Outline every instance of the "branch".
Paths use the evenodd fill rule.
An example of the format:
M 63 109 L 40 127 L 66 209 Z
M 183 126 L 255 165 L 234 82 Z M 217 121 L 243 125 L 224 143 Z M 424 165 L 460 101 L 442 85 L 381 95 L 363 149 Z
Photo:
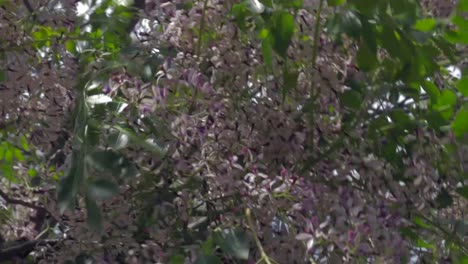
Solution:
M 19 205 L 33 209 L 38 210 L 44 210 L 46 209 L 42 207 L 25 201 L 11 198 L 4 192 L 1 189 L 0 192 L 0 197 L 1 197 L 7 202 L 5 203 Z
M 36 13 L 34 9 L 29 1 L 30 0 L 23 0 L 23 2 L 25 6 L 28 11 L 32 16 L 33 20 L 37 20 Z
M 35 224 L 35 231 L 40 232 L 44 222 L 47 216 L 51 217 L 55 222 L 58 222 L 49 211 L 45 208 L 41 206 L 21 200 L 10 198 L 6 193 L 1 190 L 0 191 L 0 197 L 4 199 L 5 200 L 7 204 L 19 205 L 36 210 L 36 212 L 35 216 L 30 216 L 30 220 Z
M 5 247 L 0 248 L 0 261 L 5 261 L 12 260 L 16 258 L 23 258 L 27 256 L 39 246 L 52 246 L 58 243 L 60 241 L 56 239 L 45 239 L 41 240 L 37 240 L 20 242 L 15 245 L 6 245 L 9 243 L 6 243 Z M 18 241 L 12 242 L 14 243 Z

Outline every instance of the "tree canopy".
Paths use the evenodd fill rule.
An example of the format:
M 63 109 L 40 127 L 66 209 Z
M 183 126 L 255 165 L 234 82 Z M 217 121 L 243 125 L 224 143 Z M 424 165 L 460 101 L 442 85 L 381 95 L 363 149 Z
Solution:
M 281 263 L 468 263 L 468 68 L 468 0 L 205 0 L 0 0 L 0 225 L 0 263 Z

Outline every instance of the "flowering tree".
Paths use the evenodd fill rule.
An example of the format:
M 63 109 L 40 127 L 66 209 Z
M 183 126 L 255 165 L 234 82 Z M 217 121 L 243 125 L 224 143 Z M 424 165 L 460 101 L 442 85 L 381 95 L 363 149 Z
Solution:
M 362 0 L 183 0 L 85 1 L 57 0 L 27 1 L 0 0 L 0 60 L 0 118 L 1 226 L 0 260 L 48 263 L 341 263 L 421 263 L 432 262 L 465 263 L 468 259 L 467 233 L 468 103 L 468 74 L 465 68 L 468 1 Z

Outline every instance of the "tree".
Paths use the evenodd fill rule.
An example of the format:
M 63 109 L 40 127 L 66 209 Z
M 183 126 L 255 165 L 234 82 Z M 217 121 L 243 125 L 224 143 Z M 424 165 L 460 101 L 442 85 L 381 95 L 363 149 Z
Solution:
M 465 263 L 468 259 L 466 210 L 468 194 L 467 180 L 468 78 L 463 59 L 466 55 L 468 2 L 397 0 L 228 0 L 76 1 L 64 0 L 22 1 L 0 0 L 0 33 L 6 37 L 0 40 L 0 126 L 1 216 L 4 241 L 0 246 L 0 261 L 95 263 L 248 263 L 255 261 L 266 263 L 375 263 L 440 262 Z

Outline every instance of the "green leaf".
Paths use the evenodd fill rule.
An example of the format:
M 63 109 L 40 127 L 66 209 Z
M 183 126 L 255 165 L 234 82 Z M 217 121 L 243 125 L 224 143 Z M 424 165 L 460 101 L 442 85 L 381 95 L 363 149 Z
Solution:
M 70 175 L 67 175 L 67 177 L 63 178 L 60 184 L 60 186 L 58 194 L 58 206 L 61 213 L 62 213 L 67 209 L 71 208 L 74 204 L 76 192 L 76 189 L 74 185 L 74 177 Z
M 251 13 L 248 8 L 246 2 L 241 2 L 243 3 L 235 4 L 232 6 L 230 14 L 234 17 L 236 24 L 241 30 L 245 30 L 247 27 L 246 19 Z
M 184 264 L 185 259 L 184 255 L 180 254 L 174 254 L 176 255 L 172 255 L 169 261 L 170 264 Z
M 29 146 L 27 140 L 25 136 L 21 136 L 20 138 L 20 142 L 21 146 L 24 150 L 29 151 Z
M 250 247 L 249 242 L 244 232 L 240 230 L 236 229 L 224 229 L 226 230 L 216 232 L 214 237 L 216 242 L 220 247 L 224 253 L 228 254 L 238 259 L 247 260 L 249 256 L 249 251 Z
M 7 75 L 6 71 L 0 70 L 0 83 L 6 81 L 7 79 Z
M 416 241 L 415 245 L 418 247 L 423 248 L 429 249 L 433 249 L 434 247 L 434 245 L 427 242 L 421 238 L 418 238 Z
M 303 1 L 301 0 L 276 0 L 282 8 L 292 8 L 297 9 L 302 7 L 303 3 Z
M 292 90 L 295 90 L 297 86 L 298 77 L 299 73 L 296 71 L 291 71 L 286 67 L 284 67 L 283 72 L 283 99 L 286 98 L 287 93 Z
M 28 175 L 32 178 L 36 177 L 38 173 L 37 170 L 36 170 L 33 168 L 32 168 L 28 170 Z
M 88 193 L 90 197 L 97 199 L 104 199 L 109 198 L 113 196 L 118 193 L 119 189 L 117 185 L 114 183 L 110 181 L 102 179 L 98 179 L 98 180 L 91 182 L 88 187 Z
M 457 5 L 456 8 L 458 12 L 468 12 L 468 1 L 466 0 L 459 0 Z
M 452 43 L 464 44 L 468 44 L 468 31 L 460 31 L 462 30 L 457 31 L 451 30 L 447 30 L 445 33 L 445 39 Z
M 213 255 L 206 255 L 204 254 L 200 256 L 199 257 L 194 263 L 195 264 L 220 264 L 222 263 L 220 259 L 217 256 Z
M 280 10 L 274 12 L 272 18 L 272 27 L 271 31 L 273 38 L 273 48 L 281 57 L 286 57 L 288 48 L 291 42 L 292 37 L 295 29 L 294 17 L 286 11 Z
M 346 11 L 343 15 L 342 13 L 341 21 L 341 25 L 340 25 L 343 29 L 344 33 L 345 33 L 349 36 L 354 38 L 358 38 L 363 32 L 362 33 L 362 28 L 363 26 L 360 19 L 359 18 L 354 12 L 350 11 Z
M 456 191 L 457 193 L 466 199 L 468 199 L 468 186 L 462 186 L 464 187 L 457 188 Z
M 346 90 L 340 97 L 340 101 L 343 106 L 350 109 L 357 110 L 361 107 L 362 100 L 360 95 L 358 92 L 351 90 Z
M 456 82 L 456 86 L 459 91 L 465 96 L 468 97 L 468 76 L 463 76 L 461 79 Z
M 456 103 L 457 99 L 456 94 L 449 90 L 444 89 L 441 93 L 439 97 L 438 96 L 437 101 L 434 105 L 434 108 L 440 112 L 442 116 L 443 117 L 447 120 L 451 118 L 453 114 L 453 107 Z
M 430 31 L 434 29 L 437 23 L 435 19 L 433 18 L 426 18 L 428 19 L 423 19 L 419 20 L 415 23 L 414 28 L 421 31 L 426 32 Z
M 365 71 L 370 71 L 374 69 L 378 65 L 378 61 L 376 55 L 376 53 L 371 50 L 364 42 L 361 46 L 360 44 L 359 50 L 357 56 L 357 60 L 359 68 Z
M 327 0 L 327 4 L 330 6 L 337 6 L 342 5 L 347 1 L 345 0 Z
M 467 31 L 468 29 L 468 20 L 463 17 L 459 15 L 455 15 L 452 19 L 452 21 L 459 29 L 463 31 Z
M 413 224 L 414 222 L 417 226 L 427 229 L 431 229 L 432 227 L 432 226 L 427 224 L 422 218 L 418 216 L 414 216 L 412 220 L 413 220 Z
M 436 198 L 436 200 L 435 200 L 438 206 L 438 207 L 442 209 L 450 206 L 453 204 L 453 200 L 451 196 L 447 191 L 446 189 L 442 189 L 441 191 Z
M 270 43 L 270 38 L 268 38 L 262 41 L 262 52 L 263 60 L 268 69 L 271 70 L 272 68 L 273 62 L 272 49 Z
M 144 148 L 159 156 L 159 157 L 163 157 L 165 154 L 165 150 L 160 147 L 157 143 L 146 140 L 140 136 L 139 136 L 134 132 L 129 129 L 116 125 L 112 127 L 123 133 L 129 137 L 131 141 L 138 144 Z
M 99 208 L 95 201 L 89 198 L 91 197 L 86 197 L 87 220 L 87 222 L 92 229 L 93 231 L 98 232 L 102 230 L 102 216 Z
M 461 139 L 468 135 L 468 105 L 465 105 L 464 107 L 459 110 L 454 119 L 451 126 L 454 134 L 456 137 Z
M 422 84 L 422 87 L 427 94 L 428 94 L 431 99 L 432 102 L 436 102 L 438 97 L 440 96 L 440 92 L 436 85 L 432 82 L 426 81 Z
M 133 162 L 126 158 L 122 154 L 108 150 L 105 151 L 96 151 L 91 154 L 87 156 L 87 161 L 97 169 L 106 171 L 110 173 L 115 177 L 131 177 L 135 176 L 139 172 Z
M 76 46 L 75 41 L 71 40 L 67 40 L 65 43 L 66 50 L 73 54 L 77 53 L 76 52 Z
M 259 2 L 260 2 L 266 6 L 272 8 L 273 8 L 273 0 L 259 0 Z
M 11 164 L 0 164 L 0 171 L 2 172 L 4 177 L 9 181 L 13 183 L 17 183 L 19 182 L 17 178 L 15 176 L 13 168 Z
M 128 145 L 129 139 L 127 135 L 119 131 L 115 130 L 113 130 L 110 134 L 108 138 L 109 145 L 112 149 L 117 150 L 125 148 Z
M 349 3 L 354 5 L 361 13 L 368 15 L 372 15 L 375 11 L 378 5 L 378 2 L 380 1 L 370 0 L 350 0 Z
M 22 153 L 19 149 L 15 148 L 13 148 L 13 152 L 16 159 L 16 160 L 20 161 L 24 161 L 24 157 Z
M 62 180 L 59 186 L 58 200 L 60 212 L 63 213 L 67 209 L 71 208 L 74 204 L 75 198 L 82 183 L 85 177 L 85 163 L 84 158 L 82 154 L 76 150 L 72 154 L 72 160 L 70 168 L 65 176 Z

